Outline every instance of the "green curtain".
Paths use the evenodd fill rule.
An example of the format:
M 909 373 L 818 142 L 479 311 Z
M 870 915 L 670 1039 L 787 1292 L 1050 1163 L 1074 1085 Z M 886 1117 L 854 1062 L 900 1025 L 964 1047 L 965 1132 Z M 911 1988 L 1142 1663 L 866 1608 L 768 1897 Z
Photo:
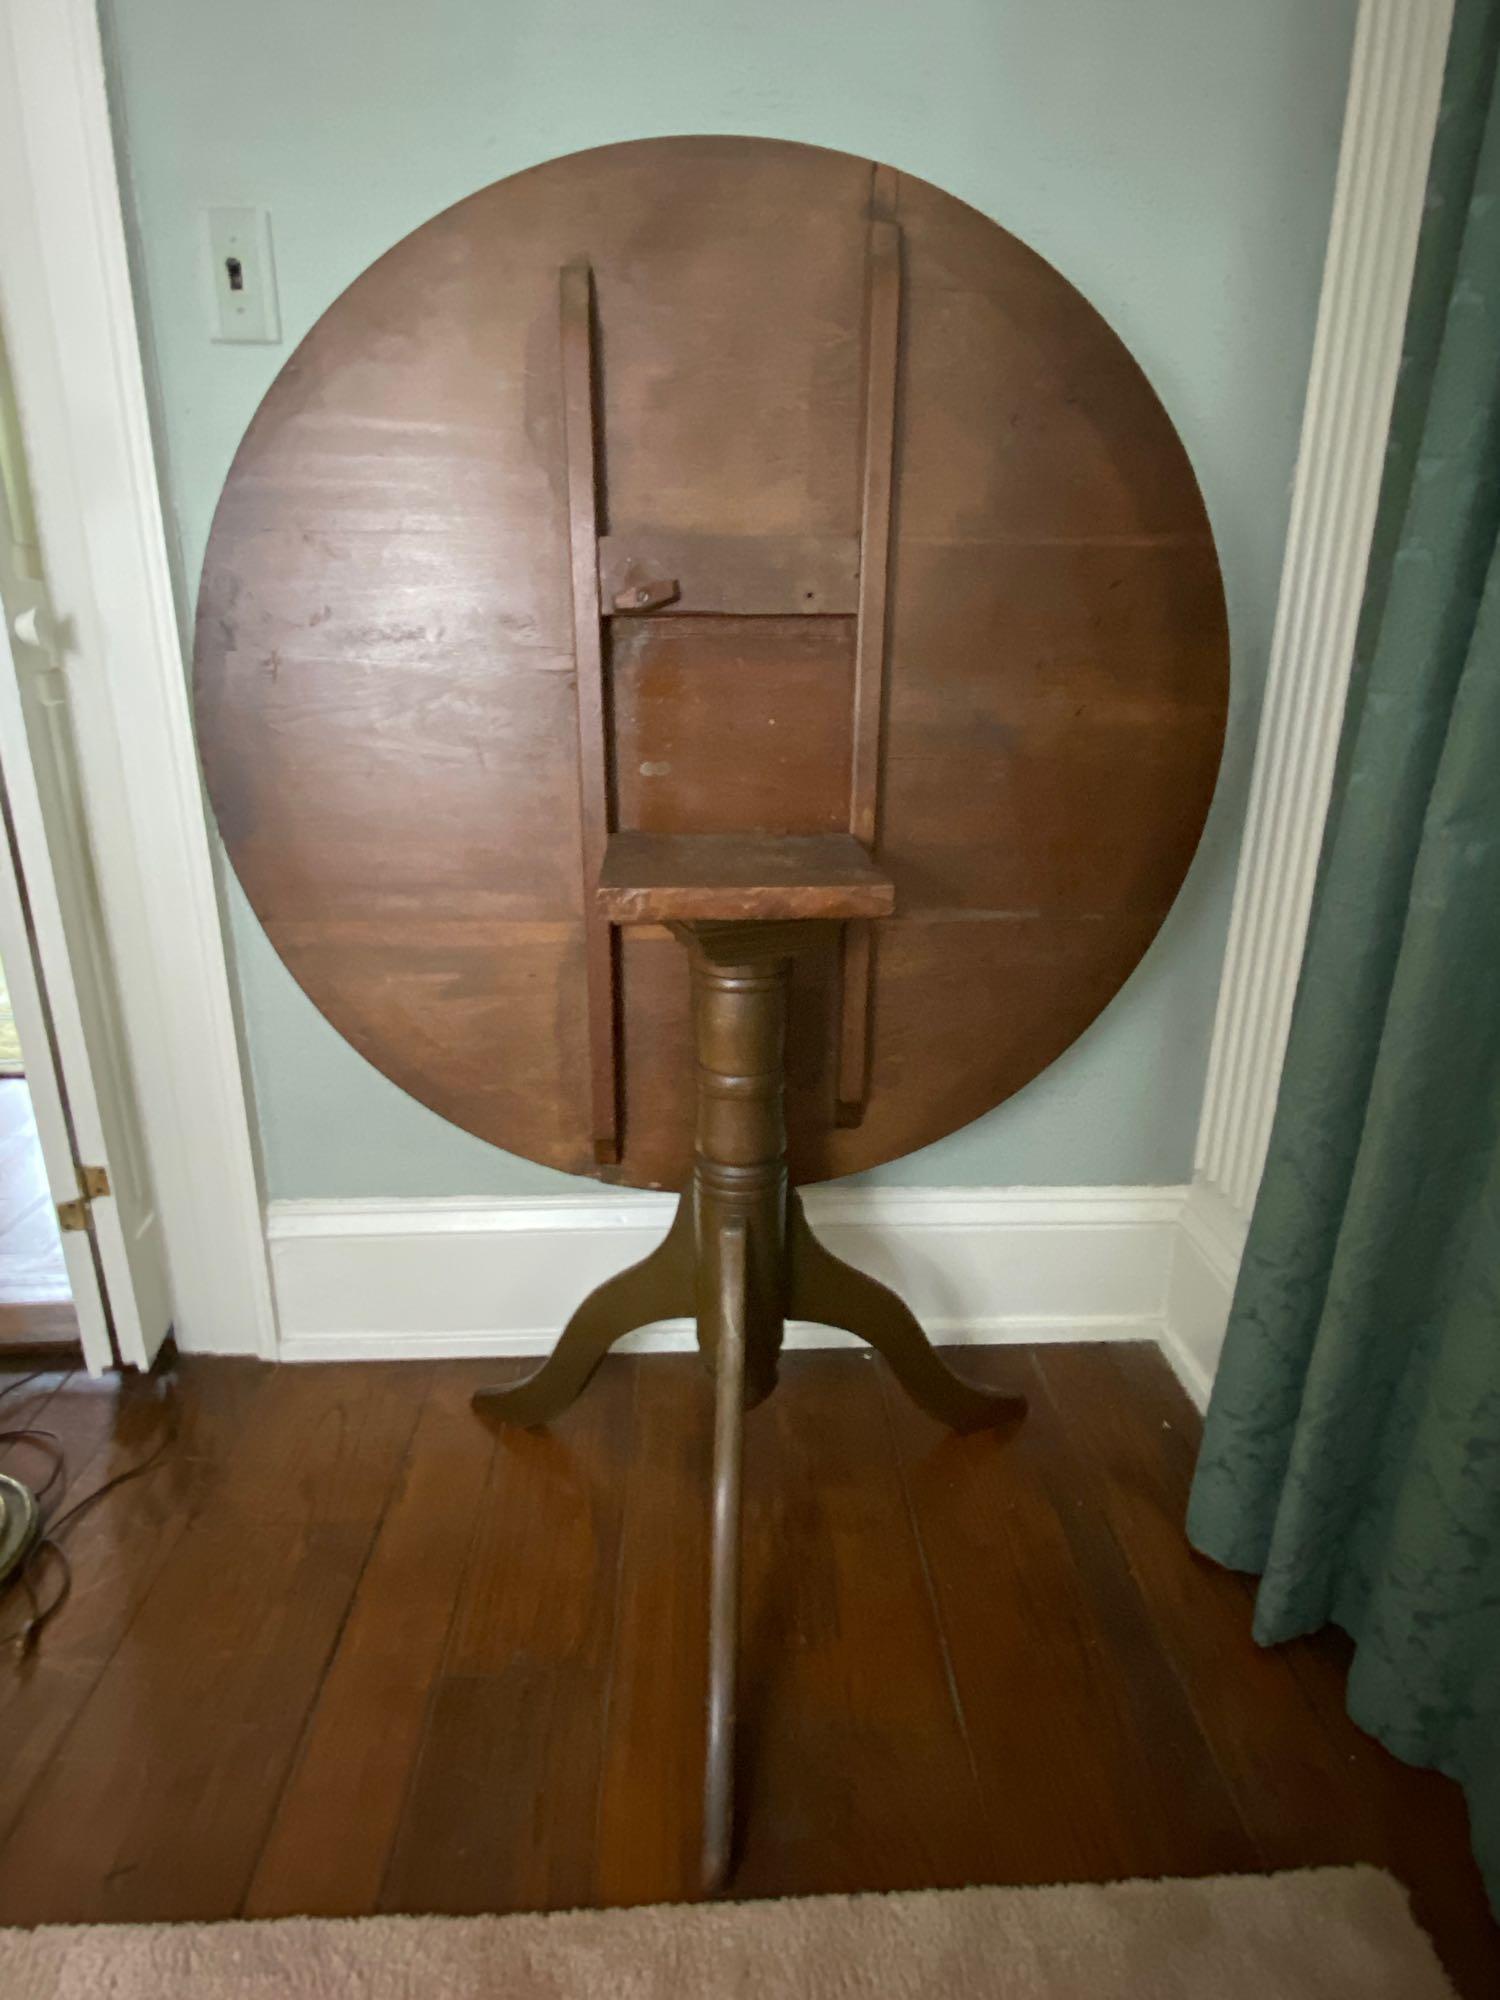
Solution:
M 1226 1565 L 1261 1573 L 1254 1634 L 1267 1645 L 1336 1621 L 1356 1640 L 1348 1693 L 1350 1714 L 1401 1758 L 1448 1772 L 1466 1787 L 1478 1861 L 1500 1912 L 1500 88 L 1500 0 L 1459 0 L 1355 669 L 1277 1113 L 1193 1487 L 1188 1527 L 1194 1545 Z

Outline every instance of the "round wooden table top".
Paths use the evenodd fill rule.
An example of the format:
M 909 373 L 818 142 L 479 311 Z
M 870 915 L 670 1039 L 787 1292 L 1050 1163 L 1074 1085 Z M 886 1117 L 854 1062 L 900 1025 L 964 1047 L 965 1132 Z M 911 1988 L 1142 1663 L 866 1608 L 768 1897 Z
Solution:
M 877 860 L 895 881 L 896 914 L 875 924 L 868 1094 L 857 1125 L 835 1123 L 837 931 L 797 958 L 787 1090 L 793 1176 L 806 1181 L 864 1169 L 944 1136 L 1008 1097 L 1062 1052 L 1116 993 L 1160 927 L 1194 852 L 1215 783 L 1227 702 L 1227 637 L 1221 578 L 1203 504 L 1185 451 L 1139 367 L 1102 319 L 1052 267 L 984 216 L 923 182 L 832 151 L 741 137 L 641 141 L 567 157 L 493 185 L 428 222 L 381 258 L 330 307 L 280 371 L 234 459 L 212 530 L 198 608 L 195 705 L 208 789 L 232 863 L 277 952 L 324 1015 L 387 1077 L 465 1130 L 542 1163 L 633 1185 L 680 1186 L 691 1171 L 693 1090 L 687 958 L 666 929 L 626 927 L 619 936 L 622 1153 L 600 1168 L 591 1148 L 578 744 L 558 297 L 561 266 L 592 265 L 600 534 L 638 551 L 710 536 L 726 607 L 606 621 L 611 824 L 650 833 L 842 833 L 849 817 L 855 622 L 834 579 L 825 615 L 734 615 L 735 550 L 827 567 L 861 527 L 864 302 L 876 178 L 900 231 L 901 312 Z

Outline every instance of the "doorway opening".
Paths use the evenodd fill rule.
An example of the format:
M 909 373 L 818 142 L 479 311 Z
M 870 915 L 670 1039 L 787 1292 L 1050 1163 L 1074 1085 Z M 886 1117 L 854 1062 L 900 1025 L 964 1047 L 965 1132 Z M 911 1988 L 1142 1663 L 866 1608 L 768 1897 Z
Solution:
M 4 969 L 0 962 L 0 1356 L 39 1351 L 77 1351 L 79 1327 L 25 1068 L 25 1063 Z

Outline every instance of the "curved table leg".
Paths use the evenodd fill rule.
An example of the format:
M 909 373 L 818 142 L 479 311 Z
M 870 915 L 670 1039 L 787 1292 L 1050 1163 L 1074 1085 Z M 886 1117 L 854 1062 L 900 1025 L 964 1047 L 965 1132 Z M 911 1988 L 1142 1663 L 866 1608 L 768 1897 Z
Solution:
M 983 1390 L 960 1379 L 941 1359 L 911 1311 L 892 1290 L 834 1256 L 814 1236 L 795 1191 L 788 1198 L 787 1229 L 788 1285 L 787 1316 L 845 1330 L 869 1344 L 887 1362 L 900 1385 L 921 1408 L 957 1431 L 971 1431 L 1019 1421 L 1027 1413 L 1025 1397 Z
M 582 1392 L 611 1346 L 628 1332 L 661 1319 L 690 1316 L 694 1309 L 695 1235 L 691 1194 L 682 1197 L 667 1236 L 646 1258 L 598 1286 L 574 1311 L 551 1354 L 537 1371 L 512 1388 L 478 1390 L 471 1406 L 488 1424 L 536 1427 L 553 1420 Z
M 724 1222 L 719 1237 L 720 1288 L 717 1303 L 716 1370 L 709 1608 L 708 1696 L 701 1863 L 703 1891 L 712 1895 L 726 1884 L 732 1865 L 737 1662 L 740 1589 L 742 1459 L 747 1317 L 747 1229 L 743 1217 Z

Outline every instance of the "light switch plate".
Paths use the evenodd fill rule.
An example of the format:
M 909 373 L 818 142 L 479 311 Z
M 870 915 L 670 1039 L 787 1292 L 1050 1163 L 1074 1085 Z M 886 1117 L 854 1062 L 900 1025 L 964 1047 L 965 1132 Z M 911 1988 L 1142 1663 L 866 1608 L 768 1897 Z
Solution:
M 274 343 L 281 338 L 268 210 L 254 206 L 216 206 L 204 210 L 209 279 L 212 339 L 227 342 Z

